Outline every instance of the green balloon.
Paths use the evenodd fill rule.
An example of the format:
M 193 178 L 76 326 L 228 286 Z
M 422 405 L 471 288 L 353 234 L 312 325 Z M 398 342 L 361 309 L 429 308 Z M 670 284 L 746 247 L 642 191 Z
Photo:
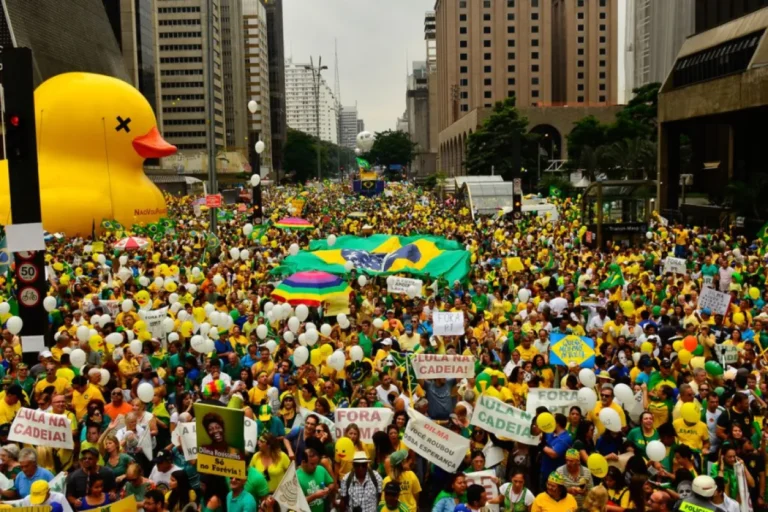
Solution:
M 715 361 L 710 360 L 705 363 L 705 369 L 707 373 L 712 376 L 718 376 L 723 375 L 724 371 L 721 365 Z
M 698 345 L 697 347 L 692 353 L 693 356 L 701 356 L 704 354 L 704 350 L 702 345 Z
M 656 316 L 660 315 L 661 311 L 661 307 L 659 306 L 654 306 L 652 310 L 653 317 L 654 316 Z
M 719 386 L 715 388 L 715 393 L 721 398 L 725 391 L 723 387 Z
M 740 272 L 735 272 L 732 274 L 732 278 L 734 282 L 738 284 L 742 284 L 743 278 Z

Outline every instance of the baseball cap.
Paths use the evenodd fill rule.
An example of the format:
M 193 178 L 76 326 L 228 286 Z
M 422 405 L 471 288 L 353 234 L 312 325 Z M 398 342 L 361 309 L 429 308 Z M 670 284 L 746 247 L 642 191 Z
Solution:
M 172 457 L 170 453 L 169 452 L 164 450 L 159 450 L 161 451 L 158 451 L 154 461 L 155 464 L 165 461 L 172 461 Z
M 33 482 L 30 488 L 30 505 L 39 505 L 43 504 L 47 497 L 49 492 L 49 486 L 47 481 L 41 480 Z
M 670 359 L 666 359 L 666 358 L 661 361 L 661 367 L 667 368 L 671 368 L 672 366 L 672 362 Z
M 258 417 L 259 421 L 265 422 L 267 421 L 271 421 L 272 417 L 272 410 L 270 406 L 265 404 L 266 405 L 261 405 L 258 409 Z
M 384 487 L 384 493 L 387 494 L 400 494 L 400 484 L 399 484 L 395 482 L 388 482 Z M 455 511 L 455 512 L 458 511 L 458 506 Z
M 391 346 L 392 344 L 392 339 L 390 338 L 386 338 L 382 340 L 381 344 L 384 345 Z
M 51 352 L 46 350 L 46 351 L 41 352 L 40 356 L 44 358 L 52 358 L 53 356 Z

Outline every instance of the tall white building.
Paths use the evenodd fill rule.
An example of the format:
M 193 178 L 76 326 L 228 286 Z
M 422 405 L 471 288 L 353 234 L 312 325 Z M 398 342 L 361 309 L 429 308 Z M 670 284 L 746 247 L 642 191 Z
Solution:
M 436 29 L 436 19 L 435 11 L 427 11 L 425 14 L 424 28 L 427 54 L 427 64 L 429 72 L 436 71 L 437 63 Z
M 313 75 L 309 64 L 299 64 L 287 59 L 285 72 L 286 110 L 286 120 L 289 127 L 317 137 L 317 116 Z M 338 125 L 336 115 L 336 102 L 332 90 L 324 79 L 321 79 L 319 95 L 319 109 L 320 139 L 334 144 L 338 143 Z
M 242 0 L 245 46 L 245 80 L 247 101 L 256 101 L 259 109 L 252 115 L 243 105 L 240 109 L 247 114 L 248 124 L 247 128 L 251 151 L 256 141 L 260 140 L 264 142 L 266 147 L 260 158 L 263 173 L 272 169 L 271 112 L 270 105 L 270 82 L 269 69 L 267 16 L 266 9 L 260 0 Z
M 632 99 L 632 89 L 655 82 L 663 82 L 670 72 L 680 49 L 686 38 L 695 32 L 695 17 L 694 0 L 659 1 L 655 0 L 627 0 L 626 42 L 625 40 L 626 56 L 625 62 L 626 100 Z
M 345 147 L 352 149 L 356 148 L 356 134 L 363 130 L 358 130 L 358 112 L 356 106 L 348 106 L 342 107 L 341 116 L 341 140 L 340 144 Z

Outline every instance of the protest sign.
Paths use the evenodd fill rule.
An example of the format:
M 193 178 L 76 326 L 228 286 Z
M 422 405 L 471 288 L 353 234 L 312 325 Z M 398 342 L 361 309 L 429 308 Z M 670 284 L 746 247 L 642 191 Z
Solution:
M 698 305 L 699 310 L 707 308 L 714 314 L 726 315 L 729 305 L 731 297 L 730 294 L 719 292 L 712 288 L 703 288 L 699 296 Z
M 667 257 L 664 262 L 664 266 L 663 270 L 664 274 L 671 272 L 675 274 L 687 274 L 686 264 L 686 260 L 681 258 Z
M 577 335 L 552 334 L 550 338 L 551 339 L 549 360 L 550 364 L 555 365 L 570 366 L 572 363 L 583 368 L 592 368 L 594 365 L 595 354 L 594 347 L 594 342 L 591 338 L 576 336 Z
M 481 395 L 475 407 L 470 424 L 481 428 L 498 436 L 531 445 L 539 445 L 539 436 L 532 436 L 530 429 L 534 416 L 526 412 L 506 404 L 500 400 L 486 395 Z
M 704 275 L 703 277 L 702 275 L 703 283 L 703 287 L 712 288 L 715 286 L 713 285 L 714 277 L 712 276 Z
M 326 424 L 329 428 L 332 437 L 335 442 L 336 436 L 335 423 L 327 417 L 318 414 L 306 408 L 300 407 L 299 412 L 302 418 L 305 419 L 310 415 L 314 415 L 320 422 Z
M 724 344 L 715 346 L 715 351 L 723 367 L 734 364 L 738 362 L 738 347 L 734 345 L 727 345 Z
M 537 388 L 529 388 L 526 411 L 534 415 L 537 408 L 543 406 L 547 408 L 552 414 L 560 413 L 568 417 L 571 407 L 578 405 L 578 391 L 573 391 L 561 389 Z
M 184 455 L 185 460 L 190 461 L 197 459 L 197 452 L 198 448 L 197 443 L 197 426 L 195 422 L 186 422 L 184 423 L 179 423 L 174 431 L 174 435 L 178 440 Z
M 442 355 L 418 353 L 413 356 L 411 363 L 417 378 L 425 380 L 454 378 L 458 379 L 467 378 L 471 378 L 475 376 L 475 359 L 473 356 L 453 355 Z
M 255 453 L 257 450 L 257 443 L 258 435 L 257 424 L 256 420 L 244 416 L 244 428 L 245 448 L 246 452 L 251 453 Z
M 503 462 L 504 458 L 504 451 L 502 448 L 498 447 L 493 444 L 492 440 L 490 438 L 488 442 L 482 450 L 486 458 L 486 467 L 491 468 Z
M 407 410 L 410 418 L 403 434 L 403 443 L 419 455 L 450 473 L 456 472 L 463 460 L 469 448 L 470 440 L 432 422 L 426 417 L 414 410 Z
M 344 432 L 347 426 L 354 423 L 359 427 L 360 433 L 360 438 L 363 443 L 371 443 L 374 433 L 380 431 L 386 431 L 387 426 L 391 423 L 394 413 L 391 409 L 381 408 L 338 408 L 335 413 L 335 430 L 337 439 L 344 436 Z
M 475 484 L 485 488 L 488 502 L 492 501 L 499 496 L 499 489 L 495 482 L 496 482 L 496 476 L 494 470 L 484 470 L 475 472 L 467 473 L 465 475 L 467 483 L 467 486 Z M 493 511 L 499 511 L 499 504 L 488 503 L 487 506 L 488 510 Z
M 26 444 L 48 446 L 46 447 L 74 450 L 74 443 L 70 421 L 66 416 L 25 408 L 20 408 L 12 424 L 8 440 Z
M 309 505 L 299 483 L 295 468 L 295 463 L 292 462 L 280 482 L 273 495 L 274 500 L 286 509 L 303 512 L 311 512 Z
M 746 477 L 744 462 L 737 462 L 734 466 L 734 471 L 738 485 L 738 495 L 740 502 L 740 512 L 750 512 L 754 510 L 751 503 L 748 481 Z
M 433 331 L 435 335 L 463 335 L 465 331 L 464 328 L 464 312 L 433 312 Z
M 147 330 L 151 333 L 152 337 L 161 340 L 165 340 L 165 334 L 166 334 L 162 325 L 162 321 L 166 318 L 168 309 L 167 306 L 156 310 L 146 311 L 144 314 L 144 320 L 147 326 Z
M 198 447 L 197 468 L 199 472 L 246 479 L 244 424 L 244 411 L 200 403 L 195 403 L 195 408 L 197 447 Z
M 391 276 L 387 278 L 387 291 L 391 294 L 403 294 L 407 293 L 410 286 L 414 286 L 418 291 L 416 297 L 422 297 L 423 280 Z

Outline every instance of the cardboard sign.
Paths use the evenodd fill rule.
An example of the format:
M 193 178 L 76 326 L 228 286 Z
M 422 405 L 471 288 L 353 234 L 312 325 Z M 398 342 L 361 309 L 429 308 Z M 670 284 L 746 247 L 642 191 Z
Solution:
M 197 427 L 196 434 L 198 451 L 197 462 L 197 472 L 246 479 L 244 421 L 244 411 L 200 403 L 194 404 Z
M 545 407 L 553 414 L 560 413 L 568 417 L 571 407 L 578 406 L 578 391 L 573 391 L 560 389 L 538 388 L 530 388 L 527 400 L 526 411 L 534 415 L 536 410 L 540 405 Z
M 422 297 L 423 280 L 415 279 L 391 276 L 387 278 L 387 291 L 391 294 L 405 294 L 410 286 L 415 286 L 418 291 L 416 297 Z
M 714 283 L 713 285 L 714 278 L 713 276 L 709 276 L 705 275 L 702 277 L 703 283 L 702 287 L 710 288 L 714 288 Z
M 464 312 L 433 312 L 433 331 L 435 335 L 449 335 L 447 336 L 462 335 L 465 333 L 464 324 Z
M 383 408 L 338 408 L 335 413 L 335 431 L 337 439 L 344 436 L 344 431 L 350 424 L 354 423 L 359 427 L 360 433 L 360 440 L 364 443 L 371 443 L 374 433 L 381 431 L 386 431 L 387 426 L 391 423 L 394 413 L 391 409 Z
M 485 488 L 488 501 L 491 501 L 499 496 L 499 489 L 495 482 L 496 476 L 494 470 L 485 470 L 477 472 L 467 473 L 465 475 L 468 486 L 473 484 L 480 485 Z M 489 511 L 499 511 L 499 504 L 489 504 L 486 505 Z
M 25 408 L 20 408 L 12 424 L 8 438 L 10 440 L 26 444 L 48 446 L 46 447 L 74 450 L 74 443 L 70 421 L 66 416 Z
M 738 363 L 738 347 L 734 345 L 720 345 L 715 347 L 715 352 L 723 367 L 734 364 Z
M 205 198 L 207 207 L 220 207 L 222 203 L 222 200 L 221 195 L 207 195 Z
M 714 314 L 726 315 L 730 302 L 731 298 L 730 294 L 720 292 L 708 287 L 702 289 L 699 296 L 698 305 L 699 310 L 707 308 Z
M 555 365 L 569 366 L 573 363 L 583 368 L 593 368 L 595 360 L 594 340 L 590 338 L 577 336 L 576 335 L 552 334 L 550 338 L 551 344 L 549 348 L 550 353 L 549 358 L 550 364 Z
M 668 273 L 679 274 L 687 274 L 686 260 L 681 258 L 667 257 L 664 262 L 664 266 L 663 270 L 664 274 Z
M 106 506 L 97 508 L 92 510 L 95 512 L 134 512 L 138 509 L 135 497 L 134 495 L 129 495 L 123 499 Z
M 174 443 L 181 447 L 185 460 L 189 461 L 196 460 L 197 456 L 197 445 L 196 422 L 187 422 L 185 423 L 179 423 L 173 433 Z
M 470 440 L 447 429 L 435 423 L 415 410 L 407 410 L 410 418 L 403 435 L 403 443 L 416 453 L 448 472 L 453 473 L 457 471 L 469 449 Z
M 506 404 L 500 400 L 486 395 L 481 395 L 475 407 L 470 424 L 479 427 L 500 437 L 511 439 L 529 445 L 538 445 L 540 441 L 538 436 L 531 435 L 530 429 L 534 416 L 526 412 Z
M 283 477 L 273 495 L 274 500 L 287 509 L 302 512 L 311 512 L 311 510 L 298 480 L 295 468 L 295 463 L 292 462 Z
M 456 378 L 456 379 L 471 378 L 475 377 L 475 357 L 471 356 L 453 355 L 442 355 L 418 353 L 412 357 L 411 363 L 417 378 L 426 380 Z
M 161 340 L 165 340 L 165 332 L 162 325 L 162 321 L 167 317 L 168 307 L 164 307 L 157 310 L 146 311 L 144 314 L 144 320 L 147 326 L 147 330 L 151 333 L 152 337 Z

